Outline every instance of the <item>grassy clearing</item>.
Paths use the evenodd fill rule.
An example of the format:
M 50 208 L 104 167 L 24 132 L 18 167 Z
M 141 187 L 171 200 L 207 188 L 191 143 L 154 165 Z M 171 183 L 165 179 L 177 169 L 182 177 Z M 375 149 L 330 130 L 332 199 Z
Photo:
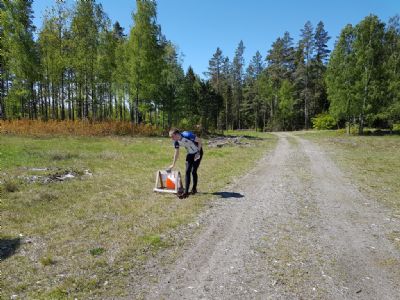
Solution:
M 181 201 L 173 195 L 156 194 L 152 192 L 156 170 L 164 168 L 172 162 L 173 150 L 172 143 L 165 138 L 93 137 L 28 137 L 0 135 L 1 230 L 0 237 L 1 264 L 0 299 L 16 295 L 20 298 L 50 299 L 97 298 L 115 297 L 124 295 L 131 272 L 140 272 L 142 265 L 159 250 L 170 246 L 174 241 L 167 240 L 167 232 L 191 221 L 212 196 L 208 194 L 200 194 Z M 199 170 L 199 191 L 210 193 L 223 191 L 223 187 L 254 164 L 257 158 L 274 147 L 276 139 L 273 135 L 246 132 L 246 135 L 261 137 L 261 139 L 248 138 L 249 146 L 233 146 L 218 148 L 205 148 L 204 159 Z M 42 178 L 55 178 L 63 174 L 75 174 L 75 178 L 63 181 L 53 181 L 43 182 Z M 184 155 L 181 156 L 178 168 L 184 171 Z
M 300 133 L 305 137 L 319 144 L 331 155 L 348 177 L 357 182 L 359 187 L 364 194 L 371 195 L 376 199 L 393 210 L 394 214 L 400 216 L 400 136 L 396 135 L 392 136 L 351 136 L 335 131 L 314 131 L 316 132 Z

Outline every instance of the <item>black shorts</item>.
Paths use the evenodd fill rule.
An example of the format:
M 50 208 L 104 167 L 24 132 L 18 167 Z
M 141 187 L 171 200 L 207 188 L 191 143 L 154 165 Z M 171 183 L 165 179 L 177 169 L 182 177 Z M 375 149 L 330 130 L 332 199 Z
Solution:
M 198 163 L 199 164 L 202 159 L 203 155 L 203 149 L 201 149 L 200 152 L 200 159 L 199 159 L 196 161 L 194 161 L 194 160 L 196 153 L 192 154 L 187 154 L 186 159 L 187 162 L 191 164 L 196 163 Z

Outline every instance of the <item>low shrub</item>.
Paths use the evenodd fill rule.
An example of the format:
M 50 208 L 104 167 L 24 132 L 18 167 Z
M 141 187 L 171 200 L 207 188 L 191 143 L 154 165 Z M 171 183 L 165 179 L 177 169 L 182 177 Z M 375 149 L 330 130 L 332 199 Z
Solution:
M 312 117 L 313 128 L 319 130 L 326 130 L 333 129 L 336 125 L 337 123 L 335 119 L 331 115 L 327 114 L 320 114 L 313 118 Z

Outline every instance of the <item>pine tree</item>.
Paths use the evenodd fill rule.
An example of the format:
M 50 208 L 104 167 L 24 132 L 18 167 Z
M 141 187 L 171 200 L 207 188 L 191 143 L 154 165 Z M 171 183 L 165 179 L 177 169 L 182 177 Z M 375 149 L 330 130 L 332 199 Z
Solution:
M 273 43 L 271 48 L 268 52 L 266 59 L 267 63 L 267 67 L 266 71 L 268 76 L 264 81 L 272 90 L 267 89 L 272 93 L 268 96 L 269 102 L 269 121 L 271 129 L 279 129 L 279 122 L 277 113 L 279 105 L 279 99 L 278 94 L 282 81 L 286 79 L 290 81 L 294 70 L 294 51 L 291 38 L 289 33 L 285 32 L 284 36 L 278 39 Z M 270 87 L 269 84 L 273 84 Z
M 223 53 L 222 52 L 219 46 L 213 56 L 211 60 L 210 58 L 208 70 L 209 71 L 204 74 L 209 78 L 211 85 L 217 93 L 221 93 L 222 89 L 222 70 L 224 59 Z
M 325 30 L 324 28 L 324 24 L 321 20 L 317 25 L 315 32 L 314 38 L 315 44 L 315 59 L 318 64 L 324 65 L 327 63 L 329 56 L 330 51 L 328 48 L 327 44 L 330 38 L 328 34 Z
M 225 57 L 223 61 L 222 68 L 222 93 L 224 104 L 223 113 L 221 117 L 224 121 L 225 125 L 225 129 L 228 130 L 229 128 L 233 129 L 233 93 L 232 89 L 233 83 L 232 64 L 230 62 L 229 57 Z
M 301 31 L 301 39 L 299 42 L 299 49 L 303 49 L 304 64 L 303 75 L 299 71 L 298 74 L 303 78 L 304 86 L 303 90 L 301 91 L 301 95 L 304 102 L 304 128 L 308 130 L 309 124 L 310 110 L 310 105 L 313 100 L 312 85 L 313 85 L 312 78 L 311 69 L 313 53 L 315 47 L 314 42 L 314 37 L 312 23 L 308 20 Z
M 258 86 L 256 82 L 263 71 L 265 67 L 262 56 L 258 50 L 250 62 L 248 67 L 246 71 L 245 81 L 244 96 L 244 113 L 247 118 L 247 127 L 254 127 L 257 131 L 259 123 L 261 104 L 261 99 L 259 95 Z
M 326 64 L 328 60 L 330 51 L 328 48 L 327 43 L 330 38 L 324 28 L 324 24 L 321 20 L 317 25 L 315 32 L 314 38 L 315 44 L 315 56 L 313 60 L 312 69 L 312 75 L 314 91 L 314 95 L 313 96 L 314 100 L 313 105 L 311 108 L 311 115 L 316 115 L 324 111 L 327 111 L 329 104 L 327 100 L 325 81 L 324 79 L 326 70 Z
M 221 96 L 215 92 L 210 83 L 210 81 L 200 81 L 198 92 L 199 94 L 200 119 L 202 131 L 208 132 L 210 128 L 214 129 L 218 129 L 217 126 L 218 118 L 218 114 L 223 105 L 223 100 Z
M 183 82 L 182 97 L 182 109 L 184 114 L 188 120 L 188 126 L 192 128 L 199 123 L 200 119 L 199 100 L 199 96 L 197 92 L 197 88 L 199 85 L 199 80 L 196 76 L 192 67 L 190 65 L 187 71 Z
M 235 115 L 234 123 L 236 124 L 236 129 L 241 129 L 241 118 L 240 114 L 243 97 L 243 91 L 244 69 L 245 62 L 244 59 L 244 53 L 245 49 L 243 41 L 240 41 L 238 46 L 236 50 L 232 65 L 233 90 L 234 105 Z
M 212 58 L 210 59 L 209 63 L 208 72 L 205 73 L 206 76 L 208 76 L 210 83 L 215 92 L 219 95 L 222 96 L 223 92 L 223 73 L 222 75 L 223 69 L 224 59 L 225 59 L 222 52 L 220 48 L 218 47 Z M 220 116 L 220 112 L 218 112 L 217 127 L 221 128 Z

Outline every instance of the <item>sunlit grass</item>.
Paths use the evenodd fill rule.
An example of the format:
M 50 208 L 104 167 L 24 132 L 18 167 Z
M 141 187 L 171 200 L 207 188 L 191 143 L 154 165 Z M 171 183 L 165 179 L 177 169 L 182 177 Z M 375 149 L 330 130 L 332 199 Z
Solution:
M 0 177 L 2 193 L 1 221 L 2 231 L 0 238 L 3 244 L 6 239 L 15 239 L 21 243 L 14 253 L 3 259 L 1 287 L 4 298 L 17 294 L 21 298 L 54 299 L 98 297 L 110 297 L 121 294 L 127 284 L 129 270 L 135 269 L 140 270 L 140 264 L 162 248 L 168 247 L 174 242 L 167 239 L 165 233 L 193 220 L 211 197 L 210 193 L 222 191 L 224 186 L 253 166 L 257 159 L 274 147 L 276 139 L 273 135 L 257 133 L 263 139 L 246 139 L 250 145 L 215 148 L 205 147 L 205 154 L 199 170 L 199 191 L 204 193 L 181 200 L 172 195 L 153 193 L 156 170 L 165 168 L 172 162 L 173 152 L 172 142 L 167 138 L 91 137 L 45 137 L 40 138 L 0 135 Z M 30 182 L 25 178 L 53 176 L 65 170 L 73 171 L 76 177 L 62 182 Z M 183 154 L 177 167 L 183 172 L 185 160 Z M 92 174 L 86 177 L 85 172 Z
M 360 188 L 367 196 L 371 196 L 394 210 L 394 213 L 400 215 L 400 136 L 396 135 L 376 136 L 349 136 L 341 132 L 333 131 L 316 131 L 303 134 L 301 136 L 308 138 L 322 146 L 334 159 L 349 178 L 357 183 Z

